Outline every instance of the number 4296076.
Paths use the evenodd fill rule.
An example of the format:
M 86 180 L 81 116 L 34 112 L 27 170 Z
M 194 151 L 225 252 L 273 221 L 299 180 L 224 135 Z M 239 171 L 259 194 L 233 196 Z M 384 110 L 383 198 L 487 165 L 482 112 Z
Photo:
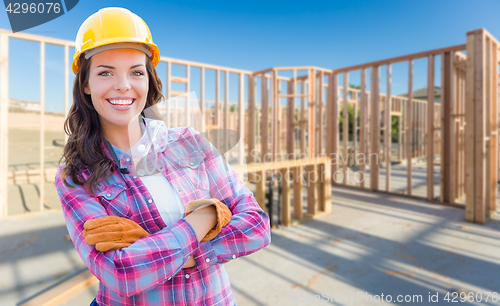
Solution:
M 48 13 L 52 12 L 57 14 L 61 11 L 60 3 L 9 3 L 5 11 L 11 14 L 14 13 Z M 47 8 L 47 10 L 44 9 Z

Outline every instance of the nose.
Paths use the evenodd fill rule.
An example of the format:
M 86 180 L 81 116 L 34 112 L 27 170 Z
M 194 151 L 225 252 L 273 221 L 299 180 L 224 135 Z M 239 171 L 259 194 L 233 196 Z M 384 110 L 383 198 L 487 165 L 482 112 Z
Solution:
M 130 89 L 131 87 L 129 79 L 127 74 L 118 74 L 116 80 L 114 87 L 115 90 L 120 91 L 126 91 Z

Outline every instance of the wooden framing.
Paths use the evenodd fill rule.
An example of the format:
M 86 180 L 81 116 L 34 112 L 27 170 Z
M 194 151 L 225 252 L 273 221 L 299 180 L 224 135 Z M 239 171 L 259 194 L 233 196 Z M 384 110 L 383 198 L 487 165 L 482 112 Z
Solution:
M 293 179 L 294 219 L 302 218 L 302 188 L 300 177 L 303 167 L 310 176 L 320 175 L 315 182 L 310 181 L 307 188 L 308 199 L 307 212 L 313 216 L 329 208 L 329 185 L 337 172 L 340 160 L 347 161 L 351 153 L 355 161 L 359 142 L 359 153 L 365 154 L 365 162 L 360 164 L 360 171 L 367 172 L 366 161 L 370 166 L 370 187 L 361 180 L 360 187 L 379 191 L 379 162 L 386 162 L 385 192 L 391 192 L 391 116 L 399 116 L 398 157 L 407 161 L 407 195 L 414 195 L 418 190 L 412 190 L 412 166 L 415 158 L 426 158 L 427 191 L 423 198 L 434 202 L 434 155 L 441 155 L 441 202 L 456 205 L 465 194 L 467 220 L 483 224 L 496 208 L 497 186 L 499 175 L 499 148 L 498 63 L 499 43 L 485 29 L 467 33 L 467 44 L 422 52 L 359 65 L 331 70 L 315 67 L 289 67 L 271 68 L 254 72 L 163 57 L 159 60 L 167 63 L 167 99 L 191 91 L 190 68 L 200 68 L 200 107 L 205 124 L 218 128 L 238 129 L 242 138 L 238 148 L 238 163 L 242 166 L 246 155 L 250 163 L 258 162 L 251 150 L 261 154 L 261 162 L 276 161 L 285 151 L 291 159 L 297 158 L 297 150 L 310 158 L 317 157 L 325 151 L 332 160 L 331 164 L 313 163 L 305 166 L 290 166 L 286 172 L 281 168 L 277 169 L 288 177 L 291 171 Z M 40 107 L 40 176 L 40 210 L 43 210 L 45 171 L 44 157 L 45 43 L 63 46 L 65 67 L 69 66 L 68 49 L 75 46 L 71 42 L 22 33 L 12 33 L 0 30 L 0 120 L 0 202 L 0 216 L 6 215 L 8 168 L 8 79 L 8 49 L 9 37 L 40 42 Z M 413 60 L 428 58 L 427 101 L 413 97 Z M 408 97 L 391 96 L 391 64 L 408 61 Z M 442 98 L 440 105 L 434 101 L 435 56 L 441 56 Z M 207 68 L 215 72 L 215 100 L 210 102 L 205 94 Z M 349 88 L 349 73 L 361 71 L 361 90 Z M 387 64 L 387 94 L 380 94 L 380 68 Z M 196 124 L 191 116 L 191 101 L 187 100 L 182 112 L 185 116 L 185 124 Z M 343 109 L 343 147 L 339 147 L 339 124 L 340 102 Z M 65 70 L 65 114 L 69 109 L 69 75 Z M 172 64 L 185 66 L 186 76 L 172 76 Z M 255 180 L 257 184 L 257 197 L 260 205 L 265 201 L 259 193 L 266 189 L 263 182 Z M 343 184 L 347 184 L 350 161 L 342 164 Z M 182 119 L 170 115 L 165 118 L 169 126 L 177 126 Z M 185 84 L 186 92 L 171 90 L 171 82 Z M 353 105 L 355 113 L 353 122 L 349 122 L 348 103 Z M 167 113 L 178 111 L 176 99 L 172 105 L 166 104 Z M 261 81 L 260 105 L 256 96 L 256 86 L 258 77 Z M 230 102 L 229 98 L 235 88 L 240 91 L 236 102 Z M 367 90 L 366 69 L 371 71 L 370 91 Z M 289 184 L 283 200 L 285 204 L 291 200 Z M 343 72 L 344 87 L 338 87 L 338 75 Z M 349 145 L 349 125 L 353 124 L 352 146 Z M 238 82 L 228 82 L 231 74 L 238 74 Z M 287 70 L 293 72 L 293 77 L 277 74 Z M 289 85 L 286 93 L 280 89 L 285 82 Z M 14 181 L 22 176 L 12 174 L 9 181 Z M 380 142 L 381 127 L 383 131 L 383 149 Z M 361 112 L 359 127 L 357 121 L 357 110 Z M 286 107 L 281 105 L 281 98 L 287 99 Z M 340 89 L 343 93 L 342 103 L 339 96 Z M 382 109 L 384 115 L 382 128 L 381 120 Z M 284 213 L 291 217 L 291 209 Z M 262 169 L 261 179 L 267 174 Z M 306 72 L 297 77 L 297 71 Z M 220 83 L 223 72 L 224 84 Z M 296 106 L 298 97 L 301 107 Z M 329 180 L 321 179 L 326 174 Z
M 483 224 L 488 220 L 496 205 L 496 185 L 498 181 L 498 171 L 496 162 L 498 158 L 497 143 L 498 121 L 498 96 L 496 87 L 498 83 L 498 42 L 486 31 L 482 29 L 467 33 L 467 54 L 466 109 L 465 118 L 469 128 L 465 129 L 466 137 L 465 154 L 466 164 L 466 205 L 466 220 L 472 222 Z M 496 167 L 490 171 L 492 165 Z
M 391 64 L 387 64 L 387 90 L 384 109 L 384 149 L 385 157 L 384 157 L 386 168 L 386 192 L 390 192 L 391 163 L 391 154 L 392 132 L 392 119 L 391 112 L 392 108 L 391 99 Z
M 373 192 L 379 190 L 379 174 L 380 168 L 379 166 L 380 158 L 379 159 L 380 152 L 380 97 L 379 93 L 380 87 L 380 71 L 379 66 L 372 66 L 371 69 L 371 101 L 370 101 L 372 109 L 371 116 L 371 150 L 369 158 L 370 160 L 370 188 Z
M 369 68 L 375 66 L 379 66 L 386 65 L 390 63 L 392 64 L 407 61 L 412 59 L 423 58 L 429 55 L 434 54 L 434 55 L 452 51 L 461 51 L 466 49 L 466 45 L 462 44 L 463 45 L 459 45 L 443 48 L 437 49 L 416 53 L 397 57 L 358 65 L 336 69 L 333 70 L 334 73 L 342 73 L 346 71 L 351 71 L 360 70 L 364 68 Z
M 282 215 L 281 217 L 283 226 L 289 226 L 291 222 L 290 201 L 290 179 L 289 181 L 290 173 L 290 169 L 288 168 L 283 168 L 279 171 L 281 172 L 282 184 L 281 183 L 282 189 L 282 196 L 281 201 L 282 207 L 281 211 Z
M 357 132 L 358 128 L 357 124 L 358 120 L 357 113 L 357 103 L 352 103 L 353 107 L 353 117 L 352 128 L 353 132 L 352 137 L 352 141 L 353 145 L 351 149 L 351 154 L 349 157 L 350 162 L 349 166 L 356 166 L 356 157 L 358 141 L 357 138 Z
M 308 132 L 309 140 L 309 157 L 313 157 L 316 156 L 317 152 L 314 152 L 315 144 L 314 145 L 315 135 L 315 114 L 314 110 L 315 102 L 315 85 L 314 70 L 310 68 L 309 73 L 309 128 Z
M 208 119 L 209 118 L 205 118 L 205 68 L 201 66 L 200 71 L 200 88 L 199 101 L 199 105 L 201 112 L 203 121 L 205 125 L 212 125 L 211 121 L 209 124 Z
M 427 200 L 431 202 L 434 198 L 434 119 L 434 97 L 435 67 L 435 60 L 434 55 L 428 55 L 428 71 L 427 94 L 428 103 L 427 106 L 427 131 L 426 136 L 427 140 L 426 144 L 427 154 Z
M 219 126 L 220 128 L 221 124 L 220 107 L 220 70 L 218 69 L 215 70 L 216 74 L 216 78 L 215 80 L 216 88 L 215 95 L 216 93 L 215 102 L 215 125 Z
M 256 171 L 256 194 L 255 196 L 256 200 L 261 208 L 261 209 L 265 210 L 266 208 L 265 186 L 266 182 L 266 171 Z
M 455 183 L 457 185 L 455 197 L 457 199 L 465 198 L 465 159 L 464 155 L 465 145 L 465 136 L 464 132 L 466 123 L 465 120 L 465 98 L 466 62 L 466 56 L 460 52 L 456 52 L 456 79 L 457 85 L 455 86 L 456 90 L 457 104 L 456 108 L 458 112 L 455 117 L 457 142 L 457 172 Z
M 490 205 L 490 213 L 493 214 L 497 211 L 497 201 L 498 191 L 497 186 L 499 179 L 499 172 L 495 170 L 499 167 L 498 161 L 499 155 L 499 141 L 498 137 L 499 117 L 499 95 L 498 91 L 499 71 L 498 67 L 499 59 L 498 57 L 500 44 L 492 37 L 490 37 L 491 45 L 489 49 L 491 53 L 490 61 L 488 67 L 490 67 L 489 79 L 489 98 L 491 99 L 490 120 L 488 129 L 490 140 L 490 149 L 489 163 L 491 163 L 491 167 L 488 167 L 491 171 L 489 184 L 491 189 L 489 201 Z
M 327 157 L 333 158 L 334 131 L 333 123 L 335 119 L 334 115 L 333 102 L 334 104 L 333 96 L 333 92 L 332 90 L 334 86 L 332 86 L 333 80 L 333 74 L 328 74 L 328 85 L 326 99 L 326 137 L 325 152 Z
M 323 111 L 323 82 L 324 76 L 322 71 L 313 74 L 318 79 L 317 83 L 316 94 L 317 100 L 315 104 L 316 106 L 316 123 L 315 127 L 316 139 L 317 140 L 315 143 L 316 147 L 315 152 L 316 152 L 315 156 L 320 156 L 322 153 L 323 143 L 322 145 L 323 139 L 323 115 L 322 117 Z
M 45 164 L 45 104 L 45 42 L 41 42 L 40 47 L 40 162 L 39 193 L 40 195 L 39 200 L 40 212 L 44 212 L 45 190 L 45 180 L 44 176 Z
M 483 85 L 485 76 L 483 71 L 484 63 L 484 33 L 479 31 L 467 33 L 467 73 L 466 106 L 470 109 L 466 114 L 466 121 L 470 127 L 466 132 L 466 167 L 466 220 L 472 222 L 484 223 L 485 219 L 484 204 L 485 191 L 484 184 L 484 175 L 483 156 L 485 147 L 484 143 L 484 128 L 483 124 L 485 119 L 484 110 L 484 90 Z
M 307 127 L 306 110 L 306 101 L 305 103 L 306 97 L 305 98 L 304 93 L 306 90 L 306 85 L 304 81 L 302 81 L 301 83 L 300 81 L 301 89 L 301 95 L 302 93 L 301 100 L 299 125 L 300 127 L 300 151 L 301 155 L 305 155 L 306 153 L 306 131 Z
M 330 127 L 331 134 L 328 135 L 328 139 L 331 139 L 332 144 L 331 147 L 331 154 L 333 154 L 334 160 L 332 164 L 332 178 L 335 182 L 335 174 L 338 170 L 339 166 L 339 134 L 338 130 L 339 124 L 339 116 L 340 112 L 339 107 L 339 101 L 338 78 L 338 74 L 332 73 L 330 78 L 331 82 L 329 82 L 331 89 L 331 115 L 328 117 L 327 122 L 331 122 L 331 129 Z
M 407 194 L 412 196 L 412 163 L 413 151 L 412 149 L 413 141 L 412 137 L 413 113 L 412 111 L 413 107 L 413 61 L 411 58 L 408 62 L 408 98 L 406 110 L 406 132 L 405 136 L 406 146 L 407 170 Z
M 492 109 L 491 96 L 492 92 L 491 91 L 492 84 L 491 83 L 491 64 L 492 49 L 491 51 L 492 43 L 490 36 L 486 35 L 484 44 L 485 50 L 484 54 L 485 60 L 484 72 L 485 74 L 485 81 L 484 83 L 485 91 L 485 150 L 486 154 L 485 158 L 487 163 L 492 161 L 492 150 L 496 151 L 496 147 L 492 146 L 492 131 L 491 126 L 492 118 L 491 113 Z M 490 218 L 491 204 L 492 200 L 496 201 L 496 196 L 494 200 L 491 197 L 493 189 L 497 189 L 496 180 L 493 185 L 491 184 L 492 172 L 491 167 L 485 167 L 485 221 Z
M 319 210 L 326 213 L 331 213 L 331 176 L 329 162 L 320 163 L 316 166 L 319 170 L 319 181 L 320 179 L 319 186 L 319 198 L 318 200 Z
M 441 105 L 442 109 L 441 116 L 442 127 L 441 131 L 443 138 L 448 140 L 442 142 L 441 154 L 441 201 L 445 203 L 455 203 L 456 186 L 455 181 L 457 175 L 456 167 L 457 155 L 457 146 L 455 125 L 455 116 L 457 112 L 455 100 L 456 100 L 455 83 L 455 69 L 453 64 L 455 56 L 453 52 L 447 52 L 441 55 L 442 67 L 442 90 Z
M 167 114 L 166 119 L 166 123 L 167 127 L 171 127 L 172 124 L 170 118 L 170 103 L 168 103 L 171 97 L 171 81 L 170 83 L 171 77 L 171 63 L 167 61 L 166 82 L 167 82 L 166 87 L 166 98 L 167 96 L 166 110 Z
M 249 115 L 248 122 L 248 150 L 247 159 L 249 164 L 255 163 L 256 137 L 256 133 L 252 132 L 256 130 L 256 119 L 257 121 L 256 112 L 256 87 L 255 78 L 253 75 L 249 75 L 248 94 L 248 111 Z M 252 181 L 253 179 L 248 178 Z
M 402 160 L 404 155 L 403 142 L 403 126 L 402 124 L 403 120 L 403 116 L 400 114 L 398 117 L 398 159 L 401 160 Z M 401 106 L 401 103 L 400 104 Z
M 291 96 L 287 98 L 287 127 L 286 131 L 289 131 L 286 134 L 287 148 L 286 146 L 287 155 L 287 159 L 295 154 L 295 147 L 294 143 L 295 137 L 295 122 L 294 118 L 295 104 L 295 96 L 294 98 L 295 90 L 295 77 L 293 81 L 288 81 L 287 88 L 288 94 Z
M 0 78 L 1 82 L 0 87 L 0 217 L 8 216 L 8 198 L 7 196 L 8 184 L 7 180 L 8 176 L 8 118 L 9 91 L 8 78 L 9 36 L 4 33 L 0 33 Z
M 366 70 L 364 67 L 361 71 L 361 95 L 360 99 L 361 107 L 360 122 L 361 120 L 360 126 L 361 130 L 360 131 L 360 151 L 362 155 L 363 153 L 364 158 L 363 162 L 360 166 L 361 171 L 366 177 L 366 165 L 368 161 L 367 159 L 369 155 L 369 149 L 368 132 L 369 128 L 368 123 L 368 114 L 369 116 L 368 109 L 369 111 L 368 104 L 366 88 Z M 361 188 L 365 188 L 365 180 L 363 179 L 360 183 Z
M 238 163 L 242 166 L 245 162 L 245 140 L 246 142 L 245 135 L 245 115 L 244 92 L 244 75 L 240 72 L 238 80 L 239 81 L 238 114 L 238 123 L 240 138 L 238 150 Z
M 266 74 L 262 74 L 261 79 L 261 118 L 262 116 L 261 123 L 261 162 L 267 162 L 268 147 L 268 143 L 269 143 L 268 139 L 269 131 L 268 133 L 269 119 L 269 112 L 268 99 L 269 95 L 268 90 L 268 81 L 265 75 Z
M 294 167 L 293 170 L 293 197 L 294 213 L 293 215 L 295 219 L 302 220 L 303 218 L 303 204 L 302 185 L 300 171 L 301 167 Z
M 229 74 L 228 70 L 224 70 L 224 84 L 225 82 L 224 89 L 224 114 L 223 118 L 224 118 L 223 124 L 223 128 L 227 130 L 228 129 L 230 129 L 230 113 L 229 92 Z M 225 146 L 226 148 L 230 147 L 228 141 L 230 140 L 226 137 L 224 138 L 225 142 Z M 227 159 L 227 154 L 229 153 L 226 153 L 226 161 Z
M 342 158 L 341 158 L 343 165 L 342 167 L 343 177 L 342 183 L 345 185 L 347 184 L 347 178 L 348 164 L 344 161 L 348 160 L 348 151 L 349 147 L 348 134 L 349 128 L 348 103 L 349 98 L 348 97 L 349 87 L 348 75 L 345 71 L 343 81 L 343 139 L 342 146 L 343 144 Z
M 308 159 L 292 160 L 266 163 L 254 164 L 243 166 L 234 166 L 233 168 L 236 172 L 245 171 L 256 174 L 257 189 L 255 197 L 261 208 L 265 210 L 265 176 L 266 171 L 279 171 L 283 180 L 282 201 L 288 207 L 283 207 L 283 217 L 287 214 L 286 218 L 290 223 L 290 191 L 289 186 L 290 182 L 290 171 L 293 170 L 294 208 L 294 218 L 300 220 L 303 218 L 302 209 L 302 183 L 300 175 L 300 170 L 303 166 L 307 169 L 304 173 L 309 174 L 312 169 L 318 167 L 320 171 L 315 179 L 321 187 L 319 190 L 319 196 L 308 197 L 308 202 L 307 213 L 311 218 L 319 213 L 331 213 L 331 183 L 330 178 L 331 176 L 328 165 L 330 161 L 328 158 L 310 158 Z
M 317 101 L 315 76 L 315 70 L 310 68 L 309 73 L 309 95 L 309 134 L 308 132 L 309 140 L 309 157 L 312 158 L 320 154 L 315 149 L 315 141 L 317 141 L 316 132 L 316 105 Z M 312 164 L 306 167 L 307 171 L 308 178 L 307 191 L 307 213 L 310 215 L 315 215 L 318 208 L 316 204 L 318 194 L 317 193 L 317 186 L 318 174 L 317 170 L 316 165 Z M 313 174 L 315 176 L 315 180 L 310 179 Z

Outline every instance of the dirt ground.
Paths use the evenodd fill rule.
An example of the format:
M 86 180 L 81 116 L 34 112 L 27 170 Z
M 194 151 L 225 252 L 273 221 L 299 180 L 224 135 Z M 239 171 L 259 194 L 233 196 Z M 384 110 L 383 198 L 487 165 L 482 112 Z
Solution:
M 10 111 L 9 114 L 8 125 L 9 129 L 19 129 L 28 130 L 39 131 L 40 127 L 40 115 L 36 113 L 24 112 L 14 112 Z M 64 118 L 63 114 L 45 114 L 45 130 L 53 132 L 62 132 L 63 130 Z
M 36 169 L 40 168 L 40 118 L 39 114 L 33 113 L 24 113 L 10 112 L 8 125 L 9 127 L 9 151 L 8 162 L 10 171 Z M 56 167 L 63 151 L 64 135 L 63 129 L 64 117 L 61 115 L 56 115 L 46 114 L 45 119 L 44 147 L 45 153 L 45 168 L 52 168 Z

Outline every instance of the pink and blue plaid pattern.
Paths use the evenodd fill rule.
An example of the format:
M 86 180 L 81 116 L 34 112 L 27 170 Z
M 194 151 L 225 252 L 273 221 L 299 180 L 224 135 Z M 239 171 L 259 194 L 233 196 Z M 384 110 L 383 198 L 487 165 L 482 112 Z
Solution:
M 80 256 L 89 269 L 100 281 L 96 302 L 102 306 L 119 305 L 123 306 L 134 305 L 236 305 L 228 275 L 223 264 L 233 259 L 253 253 L 269 245 L 271 240 L 268 215 L 260 208 L 252 194 L 237 177 L 231 168 L 227 171 L 222 157 L 203 136 L 191 128 L 169 129 L 166 150 L 160 154 L 160 171 L 171 183 L 178 193 L 185 208 L 189 201 L 206 198 L 217 198 L 229 207 L 233 215 L 232 221 L 211 241 L 198 242 L 193 228 L 183 219 L 166 226 L 162 219 L 150 194 L 140 179 L 132 174 L 121 174 L 116 166 L 112 177 L 99 184 L 100 190 L 95 196 L 90 196 L 84 188 L 73 183 L 68 176 L 67 181 L 75 188 L 68 188 L 59 176 L 61 165 L 55 179 L 69 234 Z M 90 219 L 112 215 L 132 219 L 152 235 L 137 241 L 129 247 L 114 251 L 98 252 L 82 238 L 83 224 Z M 190 256 L 194 256 L 197 266 L 182 269 Z M 102 149 L 108 157 L 113 159 L 104 143 Z M 87 169 L 82 172 L 85 178 L 90 175 Z

